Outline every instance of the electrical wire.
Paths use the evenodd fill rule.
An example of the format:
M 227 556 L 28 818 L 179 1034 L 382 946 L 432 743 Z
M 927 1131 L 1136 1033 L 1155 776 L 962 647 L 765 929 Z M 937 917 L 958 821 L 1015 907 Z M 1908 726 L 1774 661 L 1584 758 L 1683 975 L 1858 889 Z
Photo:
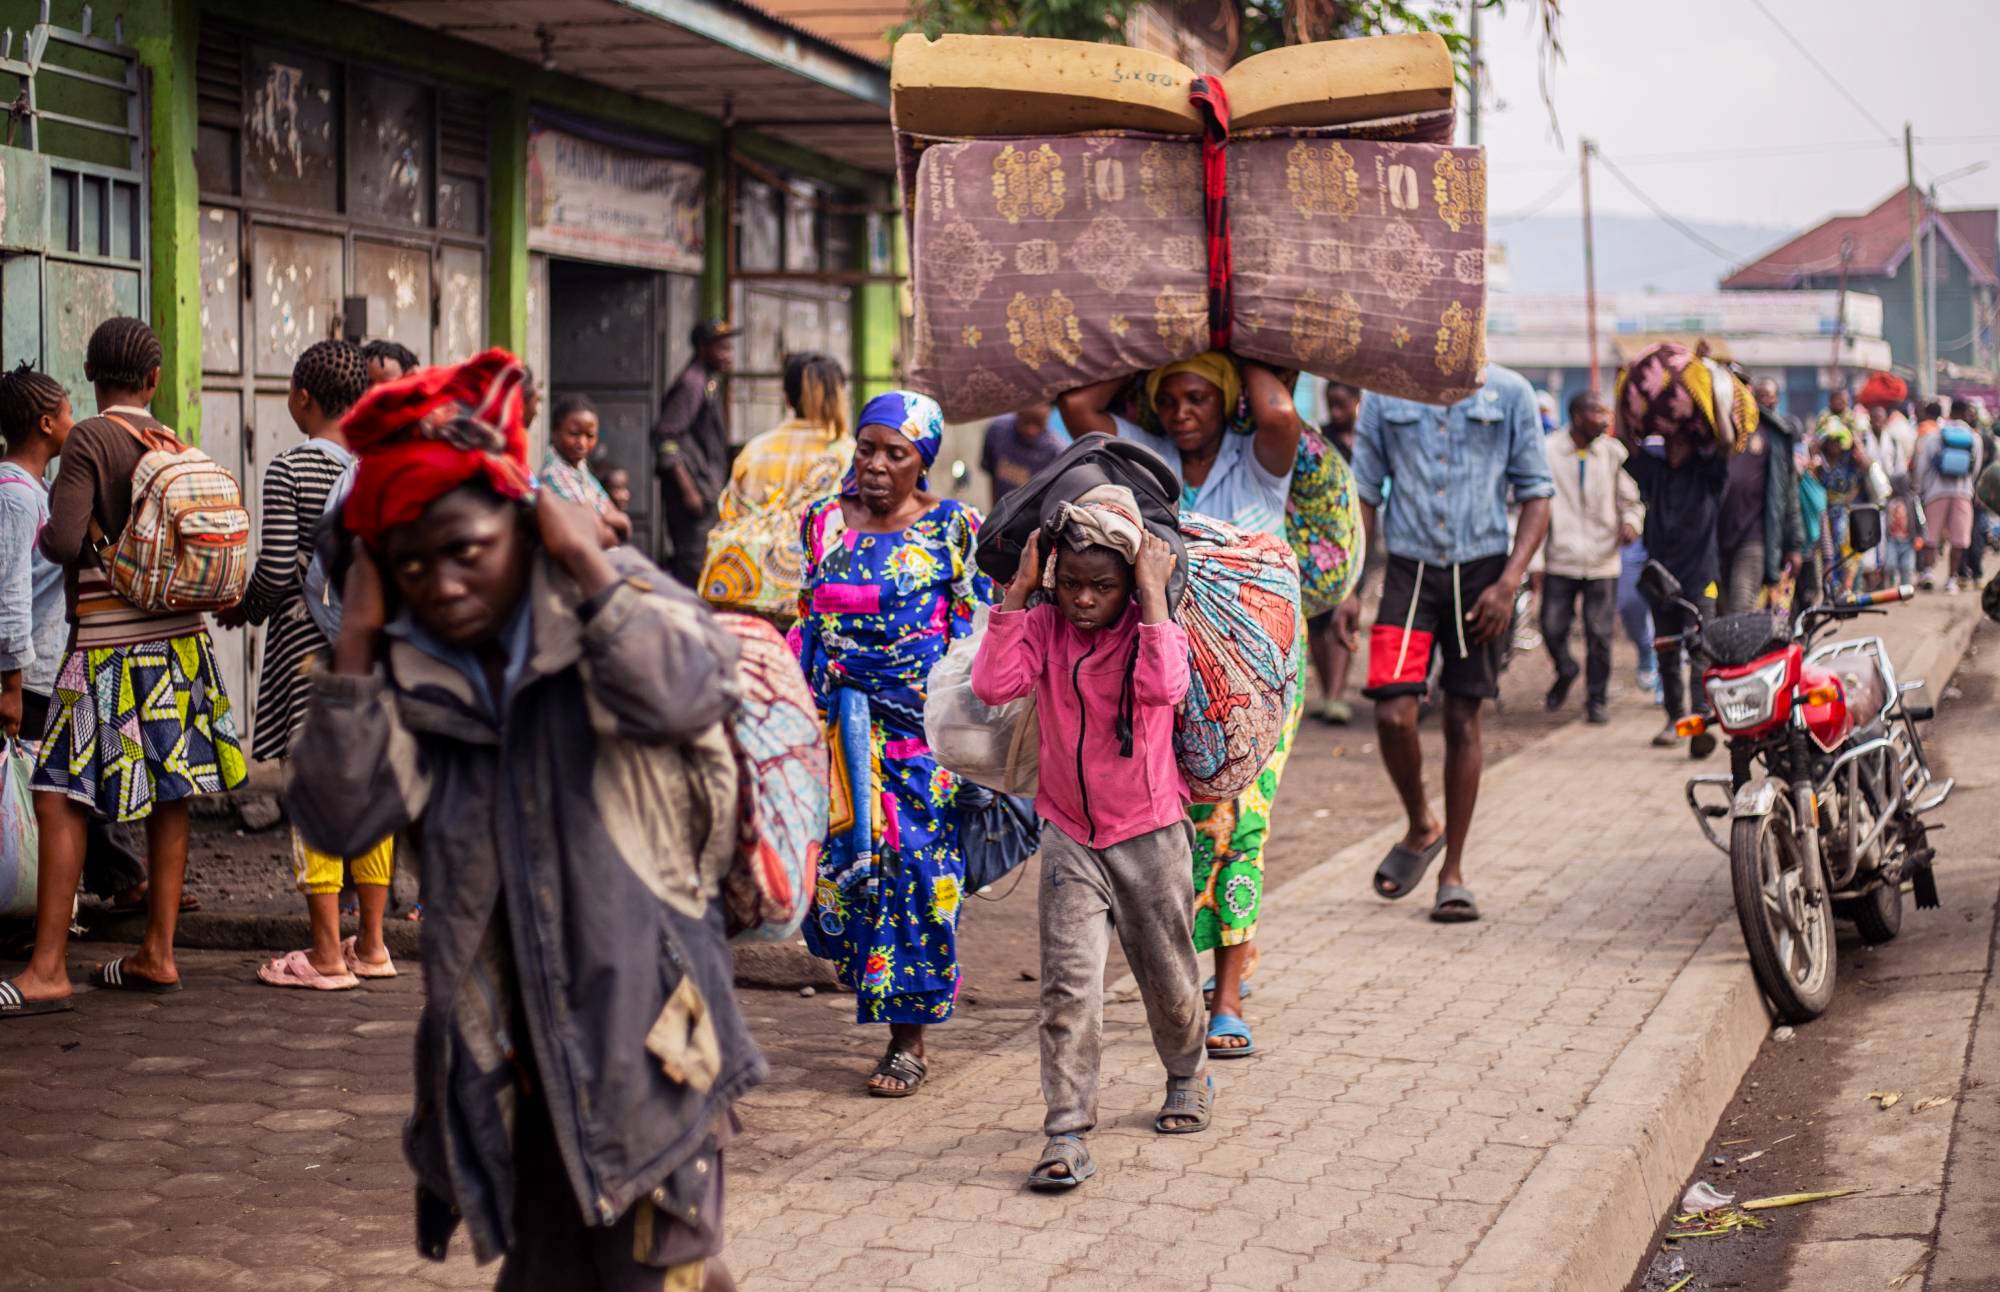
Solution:
M 1886 126 L 1803 44 L 1766 4 L 1764 0 L 1751 0 L 1752 4 L 1775 26 L 1788 42 L 1886 138 L 1892 142 L 1897 142 L 1897 133 Z
M 1500 227 L 1526 220 L 1539 214 L 1555 201 L 1562 198 L 1577 181 L 1577 175 L 1573 172 L 1546 193 L 1523 209 L 1491 218 L 1488 223 L 1493 227 Z
M 1733 265 L 1744 265 L 1749 258 L 1712 241 L 1674 215 L 1640 188 L 1613 162 L 1599 149 L 1593 148 L 1593 157 L 1630 193 L 1649 209 L 1656 217 L 1700 248 Z M 1760 259 L 1755 262 L 1759 268 L 1792 273 L 1819 273 L 1836 271 L 1840 265 L 1837 257 L 1814 262 L 1786 263 Z
M 1707 162 L 1724 159 L 1824 155 L 1880 150 L 1901 145 L 1890 140 L 1866 140 L 1860 141 L 1787 144 L 1665 152 L 1625 154 L 1624 163 L 1629 166 Z M 1549 169 L 1575 166 L 1575 161 L 1563 159 L 1536 159 L 1507 165 L 1510 172 L 1532 169 Z

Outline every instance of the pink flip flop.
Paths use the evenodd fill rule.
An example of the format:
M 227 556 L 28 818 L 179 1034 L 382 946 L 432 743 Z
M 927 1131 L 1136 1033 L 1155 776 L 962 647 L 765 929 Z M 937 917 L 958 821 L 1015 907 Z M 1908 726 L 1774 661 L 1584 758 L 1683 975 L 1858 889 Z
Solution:
M 359 978 L 350 972 L 337 975 L 326 975 L 314 968 L 306 951 L 301 950 L 292 952 L 272 960 L 259 968 L 257 974 L 260 981 L 271 986 L 329 991 L 353 989 L 359 986 Z
M 350 973 L 359 979 L 392 979 L 398 976 L 392 957 L 378 964 L 370 963 L 359 958 L 356 951 L 357 937 L 351 936 L 342 941 L 343 958 Z

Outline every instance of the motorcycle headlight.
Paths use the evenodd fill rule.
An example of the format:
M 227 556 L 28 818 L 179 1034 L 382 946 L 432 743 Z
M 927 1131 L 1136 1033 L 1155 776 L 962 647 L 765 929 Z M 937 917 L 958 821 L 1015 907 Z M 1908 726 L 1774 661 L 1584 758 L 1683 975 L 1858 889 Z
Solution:
M 1778 690 L 1784 684 L 1787 674 L 1787 661 L 1781 659 L 1747 674 L 1733 678 L 1708 680 L 1707 691 L 1710 703 L 1720 722 L 1727 730 L 1759 726 L 1771 719 Z

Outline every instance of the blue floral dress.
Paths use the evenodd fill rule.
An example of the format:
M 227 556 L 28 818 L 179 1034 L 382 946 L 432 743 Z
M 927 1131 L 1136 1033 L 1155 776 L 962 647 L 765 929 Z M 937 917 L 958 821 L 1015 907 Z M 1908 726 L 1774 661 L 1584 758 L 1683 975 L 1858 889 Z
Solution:
M 944 499 L 901 533 L 864 533 L 848 530 L 837 496 L 812 505 L 801 526 L 807 573 L 797 632 L 801 663 L 830 729 L 836 764 L 843 766 L 854 809 L 852 826 L 835 829 L 820 859 L 814 906 L 804 928 L 809 950 L 834 964 L 843 982 L 856 991 L 858 1022 L 937 1023 L 951 1017 L 959 982 L 955 932 L 965 874 L 955 809 L 958 781 L 936 763 L 924 738 L 923 709 L 926 680 L 953 638 L 969 634 L 974 605 L 992 599 L 992 583 L 972 564 L 978 513 L 958 502 Z

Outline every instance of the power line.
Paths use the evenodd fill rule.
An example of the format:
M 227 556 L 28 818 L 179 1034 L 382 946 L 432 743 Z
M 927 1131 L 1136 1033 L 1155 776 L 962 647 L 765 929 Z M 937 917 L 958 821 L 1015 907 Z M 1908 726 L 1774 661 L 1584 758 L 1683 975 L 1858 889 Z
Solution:
M 1757 9 L 1775 26 L 1788 42 L 1886 138 L 1895 143 L 1897 134 L 1881 123 L 1862 101 L 1855 95 L 1806 47 L 1762 0 L 1751 0 Z
M 1540 213 L 1565 194 L 1577 181 L 1577 177 L 1573 172 L 1534 202 L 1519 211 L 1496 216 L 1489 221 L 1491 226 L 1498 227 L 1526 220 Z
M 1594 150 L 1593 156 L 1629 192 L 1651 210 L 1654 215 L 1702 249 L 1734 266 L 1745 264 L 1748 258 L 1709 239 L 1671 213 L 1642 190 L 1600 150 Z M 1789 263 L 1759 259 L 1755 263 L 1761 268 L 1786 272 L 1811 273 L 1829 272 L 1838 268 L 1838 259 L 1830 258 L 1821 261 Z
M 1884 140 L 1764 145 L 1730 149 L 1710 149 L 1628 154 L 1623 157 L 1627 165 L 1694 163 L 1743 158 L 1768 158 L 1801 155 L 1819 155 L 1871 151 L 1900 146 L 1900 141 Z M 1570 169 L 1575 164 L 1568 160 L 1537 159 L 1508 165 L 1508 171 L 1561 167 Z
M 1701 248 L 1732 264 L 1740 262 L 1743 258 L 1740 254 L 1721 246 L 1687 225 L 1639 188 L 1621 169 L 1600 150 L 1595 153 L 1596 160 L 1629 192 L 1650 210 L 1655 216 Z

